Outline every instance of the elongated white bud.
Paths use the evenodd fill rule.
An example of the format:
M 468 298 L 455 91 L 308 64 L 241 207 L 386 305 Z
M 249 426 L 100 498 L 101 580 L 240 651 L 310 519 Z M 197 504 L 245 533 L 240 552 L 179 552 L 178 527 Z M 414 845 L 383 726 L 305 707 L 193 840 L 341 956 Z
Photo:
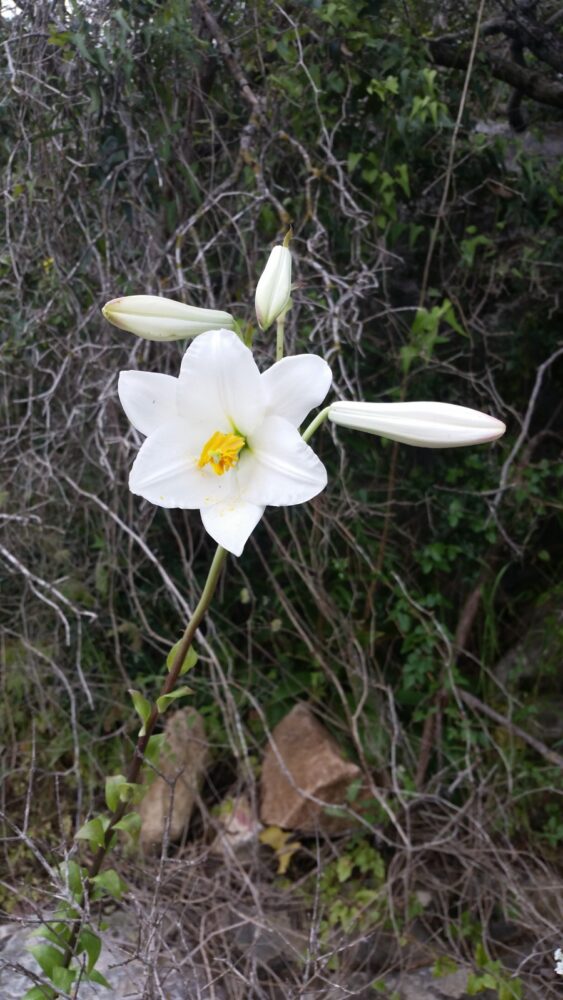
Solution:
M 262 330 L 266 330 L 280 315 L 288 304 L 291 290 L 291 255 L 289 249 L 282 245 L 277 245 L 272 249 L 269 259 L 257 285 L 255 297 L 255 308 L 259 326 Z
M 476 410 L 453 404 L 433 402 L 371 403 L 361 402 L 337 402 L 330 405 L 329 419 L 339 425 L 377 435 L 407 444 L 430 448 L 458 447 L 494 441 L 505 433 L 506 427 L 500 420 Z
M 204 332 L 222 328 L 233 329 L 234 319 L 230 314 L 222 311 L 194 307 L 168 298 L 150 295 L 133 295 L 114 299 L 107 303 L 102 310 L 104 317 L 111 323 L 144 339 L 156 341 L 174 341 L 193 337 Z

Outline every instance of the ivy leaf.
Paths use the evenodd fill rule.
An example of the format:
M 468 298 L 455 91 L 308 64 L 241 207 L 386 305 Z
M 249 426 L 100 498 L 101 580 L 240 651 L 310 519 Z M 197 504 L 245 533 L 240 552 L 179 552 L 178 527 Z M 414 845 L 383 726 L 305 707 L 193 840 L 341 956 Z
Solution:
M 140 736 L 145 735 L 146 725 L 151 713 L 151 706 L 147 699 L 142 694 L 142 693 L 134 689 L 129 689 L 128 693 L 130 694 L 136 711 L 141 719 L 143 725 L 139 733 Z
M 79 955 L 82 952 L 86 952 L 87 958 L 86 972 L 90 974 L 94 968 L 101 952 L 102 943 L 101 938 L 88 928 L 83 928 L 78 938 L 77 951 Z
M 92 849 L 100 847 L 104 844 L 105 834 L 102 818 L 98 816 L 88 821 L 79 829 L 75 835 L 75 839 L 80 840 L 89 840 Z
M 198 661 L 198 655 L 195 651 L 192 646 L 190 646 L 184 659 L 179 674 L 179 676 L 183 675 L 194 667 Z M 182 640 L 179 640 L 171 649 L 167 656 L 166 663 L 168 671 L 172 670 L 176 656 L 178 653 Z
M 113 813 L 118 807 L 121 800 L 121 790 L 122 786 L 128 784 L 125 776 L 121 774 L 107 776 L 105 784 L 105 799 L 108 809 Z
M 156 702 L 159 713 L 163 713 L 171 703 L 181 697 L 188 695 L 192 693 L 192 689 L 186 686 L 183 686 L 174 691 L 159 697 Z

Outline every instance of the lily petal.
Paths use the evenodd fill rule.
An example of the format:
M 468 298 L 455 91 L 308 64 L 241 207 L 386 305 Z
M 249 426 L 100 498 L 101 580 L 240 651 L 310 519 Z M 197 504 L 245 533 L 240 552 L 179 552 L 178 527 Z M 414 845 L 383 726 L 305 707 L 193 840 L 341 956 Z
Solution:
M 264 507 L 239 499 L 234 499 L 218 502 L 212 506 L 201 508 L 201 515 L 203 523 L 206 530 L 216 542 L 235 555 L 240 556 L 249 537 L 264 513 Z
M 314 355 L 298 355 L 282 359 L 261 375 L 261 380 L 268 393 L 268 411 L 286 419 L 297 428 L 301 424 L 309 412 L 323 401 L 330 387 L 332 380 L 331 369 L 321 357 Z
M 143 434 L 148 435 L 162 424 L 176 417 L 176 390 L 178 379 L 165 374 L 131 370 L 121 372 L 118 381 L 118 392 L 121 403 L 128 418 L 135 428 Z
M 282 417 L 268 416 L 248 440 L 248 449 L 242 453 L 237 472 L 242 495 L 246 500 L 259 505 L 283 506 L 305 502 L 318 494 L 325 488 L 327 481 L 326 469 L 310 447 L 303 441 L 296 428 Z
M 245 437 L 261 422 L 266 409 L 266 392 L 261 382 L 260 375 L 251 352 L 232 331 L 219 330 L 202 334 L 194 340 L 184 355 L 179 378 L 178 397 L 179 412 L 188 420 L 222 431 L 234 429 Z M 217 426 L 221 418 L 226 427 Z
M 452 404 L 436 402 L 373 403 L 358 402 L 336 402 L 330 406 L 329 419 L 339 425 L 377 435 L 411 445 L 432 448 L 458 447 L 494 441 L 505 433 L 506 427 L 500 420 L 476 410 Z
M 195 509 L 216 503 L 238 492 L 237 481 L 234 476 L 227 475 L 219 477 L 209 468 L 198 468 L 197 464 L 201 451 L 201 431 L 178 417 L 159 426 L 143 443 L 131 470 L 129 481 L 130 490 L 157 505 L 167 508 Z

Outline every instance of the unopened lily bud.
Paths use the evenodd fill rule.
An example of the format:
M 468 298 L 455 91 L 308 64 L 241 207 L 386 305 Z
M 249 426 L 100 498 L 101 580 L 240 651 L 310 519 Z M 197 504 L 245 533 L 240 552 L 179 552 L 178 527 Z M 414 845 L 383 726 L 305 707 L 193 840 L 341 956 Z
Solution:
M 262 330 L 266 330 L 280 315 L 288 305 L 291 289 L 291 255 L 289 249 L 282 245 L 277 245 L 272 249 L 269 259 L 257 285 L 255 297 L 255 308 L 259 326 Z
M 102 308 L 103 316 L 111 323 L 144 339 L 155 341 L 175 341 L 193 337 L 204 332 L 225 328 L 232 329 L 234 325 L 234 318 L 227 312 L 196 307 L 163 297 L 150 295 L 134 295 L 113 299 Z
M 430 448 L 458 447 L 494 441 L 505 433 L 506 427 L 500 420 L 476 410 L 453 404 L 434 402 L 372 403 L 360 402 L 336 402 L 331 405 L 328 414 L 330 420 L 339 425 L 377 435 L 407 444 Z

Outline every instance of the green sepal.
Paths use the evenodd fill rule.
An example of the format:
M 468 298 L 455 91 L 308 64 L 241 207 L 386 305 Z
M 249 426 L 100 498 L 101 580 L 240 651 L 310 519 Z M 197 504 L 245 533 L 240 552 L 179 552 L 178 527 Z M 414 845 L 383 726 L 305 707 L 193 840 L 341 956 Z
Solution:
M 136 711 L 142 722 L 142 727 L 139 732 L 139 736 L 145 735 L 146 729 L 146 725 L 151 713 L 151 706 L 149 702 L 142 693 L 134 689 L 129 689 L 129 693 L 132 699 Z
M 172 692 L 163 695 L 158 698 L 157 699 L 156 703 L 159 713 L 165 712 L 170 703 L 181 697 L 192 694 L 192 689 L 186 686 L 184 686 Z
M 127 886 L 114 869 L 108 869 L 93 877 L 90 881 L 98 890 L 94 894 L 95 899 L 101 898 L 103 895 L 108 894 L 119 901 L 122 897 L 123 893 L 127 890 Z
M 180 670 L 179 675 L 180 676 L 186 673 L 194 667 L 198 661 L 198 655 L 195 651 L 192 646 L 190 646 L 185 657 Z M 180 647 L 182 640 L 179 640 L 171 649 L 167 656 L 166 663 L 168 671 L 172 669 L 175 659 Z
M 94 968 L 101 952 L 102 944 L 101 938 L 88 928 L 86 927 L 81 930 L 77 944 L 77 954 L 85 952 L 87 956 L 86 972 L 90 974 Z

